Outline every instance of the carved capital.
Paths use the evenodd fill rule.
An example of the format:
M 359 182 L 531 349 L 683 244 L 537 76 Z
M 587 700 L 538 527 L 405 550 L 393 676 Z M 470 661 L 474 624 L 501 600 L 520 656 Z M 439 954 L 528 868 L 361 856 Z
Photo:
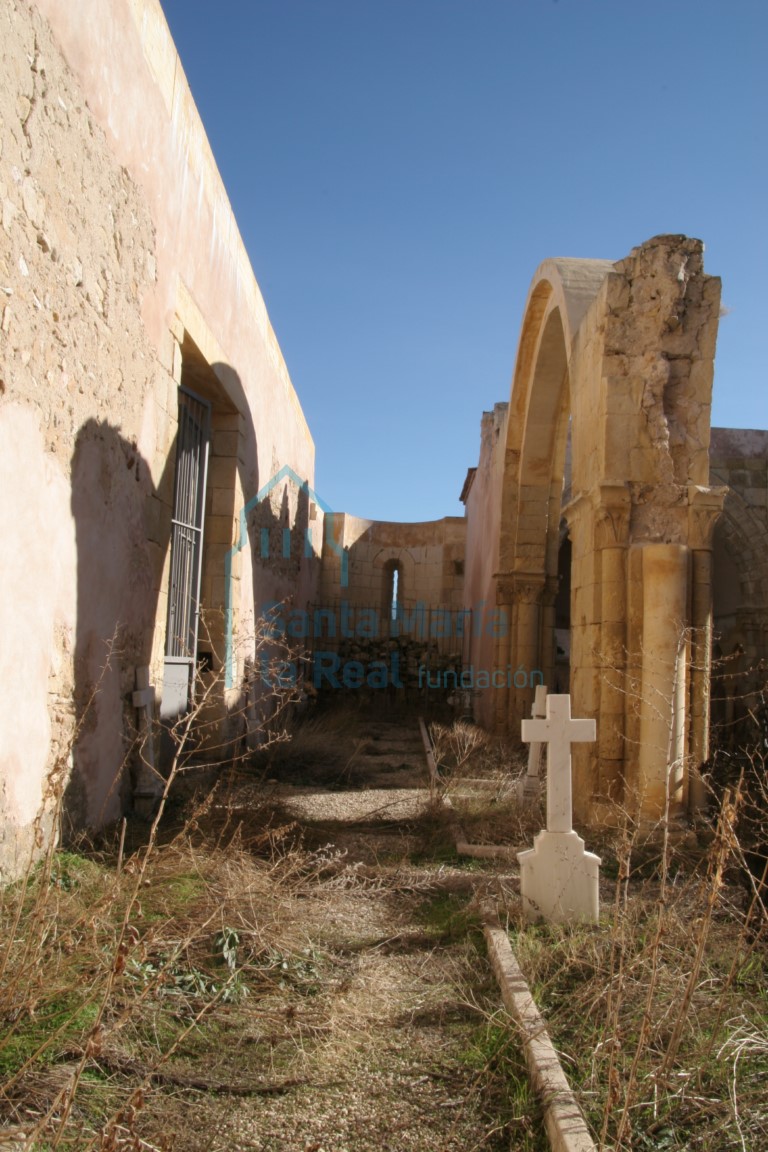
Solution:
M 625 485 L 603 485 L 594 493 L 595 503 L 595 549 L 622 547 L 628 546 L 631 508 L 631 493 Z
M 728 490 L 727 487 L 712 487 L 688 486 L 688 543 L 690 548 L 698 550 L 711 550 L 714 526 L 722 511 L 724 500 Z
M 496 605 L 510 606 L 517 603 L 532 604 L 541 604 L 547 582 L 544 574 L 521 572 L 503 572 L 494 574 L 496 581 Z
M 584 530 L 584 519 L 593 533 L 594 548 L 599 549 L 628 546 L 632 499 L 630 489 L 625 485 L 601 485 L 587 493 L 583 493 L 572 500 L 563 508 L 562 513 L 566 520 L 571 538 L 575 539 L 580 530 Z
M 499 606 L 511 606 L 514 601 L 514 573 L 507 571 L 494 573 L 494 578 L 496 581 L 496 604 Z
M 514 599 L 515 603 L 532 604 L 537 604 L 541 603 L 546 583 L 545 574 L 519 572 L 514 574 Z

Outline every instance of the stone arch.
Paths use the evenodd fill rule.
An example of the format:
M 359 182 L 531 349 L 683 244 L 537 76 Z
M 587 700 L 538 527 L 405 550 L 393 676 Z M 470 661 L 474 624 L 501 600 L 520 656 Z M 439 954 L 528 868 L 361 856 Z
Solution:
M 528 294 L 512 383 L 502 484 L 497 603 L 509 625 L 497 652 L 497 665 L 543 670 L 545 681 L 551 683 L 554 661 L 554 605 L 557 589 L 557 559 L 570 405 L 569 357 L 580 323 L 612 265 L 609 261 L 547 260 L 538 267 Z M 513 728 L 528 712 L 533 693 L 529 685 L 522 689 L 500 691 L 495 699 L 497 727 L 506 728 L 511 721 Z
M 624 261 L 550 260 L 539 266 L 528 294 L 512 383 L 503 469 L 495 599 L 509 625 L 493 653 L 496 665 L 552 674 L 557 567 L 561 514 L 566 517 L 572 549 L 570 689 L 578 715 L 598 718 L 598 743 L 574 749 L 574 802 L 577 815 L 585 821 L 603 820 L 619 805 L 629 805 L 640 821 L 652 825 L 667 809 L 680 816 L 689 800 L 690 764 L 705 759 L 711 631 L 711 533 L 722 502 L 722 493 L 708 487 L 709 418 L 720 282 L 704 274 L 701 242 L 681 236 L 660 236 L 633 250 Z M 515 735 L 532 702 L 531 674 L 524 687 L 501 690 L 494 701 L 495 725 Z M 572 457 L 571 496 L 563 508 L 563 484 L 569 427 Z

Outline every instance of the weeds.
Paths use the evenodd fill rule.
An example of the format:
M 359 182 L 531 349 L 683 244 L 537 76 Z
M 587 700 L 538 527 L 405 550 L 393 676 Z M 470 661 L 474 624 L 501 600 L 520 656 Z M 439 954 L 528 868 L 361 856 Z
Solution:
M 470 897 L 439 886 L 444 866 L 424 856 L 421 873 L 403 860 L 389 868 L 362 867 L 326 840 L 312 852 L 302 845 L 301 829 L 244 787 L 197 803 L 172 831 L 157 819 L 139 843 L 117 830 L 114 845 L 80 854 L 50 850 L 19 883 L 4 891 L 0 908 L 0 1122 L 23 1134 L 29 1148 L 86 1152 L 237 1147 L 234 1099 L 258 1111 L 277 1148 L 284 1109 L 307 1114 L 302 1131 L 311 1145 L 319 1114 L 308 1102 L 310 1089 L 336 1100 L 333 1124 L 347 1107 L 347 1145 L 362 1148 L 417 1129 L 425 1114 L 446 1117 L 444 1147 L 540 1151 L 541 1133 L 514 1035 L 496 1009 L 498 993 L 488 986 Z M 763 875 L 748 866 L 764 828 L 759 812 L 762 762 L 725 792 L 697 850 L 666 844 L 655 861 L 640 853 L 628 818 L 612 838 L 611 881 L 604 881 L 604 918 L 598 927 L 512 926 L 515 948 L 596 1137 L 606 1150 L 653 1149 L 757 1152 L 768 1145 L 768 1026 Z M 525 844 L 540 824 L 507 794 L 508 754 L 491 742 L 463 732 L 453 752 L 441 752 L 441 784 L 463 820 L 494 823 L 499 841 Z M 344 717 L 334 717 L 325 736 L 330 774 L 345 771 L 358 738 Z M 287 745 L 277 745 L 273 762 L 289 777 L 323 749 L 323 724 L 313 718 L 292 766 Z M 446 828 L 429 808 L 421 819 L 423 840 L 444 843 Z M 377 1036 L 380 1066 L 370 1066 L 371 1035 Z M 385 1084 L 391 1115 L 376 1102 Z
M 543 825 L 543 811 L 539 804 L 521 806 L 517 799 L 517 781 L 525 771 L 525 753 L 512 750 L 491 735 L 467 722 L 458 722 L 452 725 L 432 723 L 429 730 L 437 771 L 438 800 L 448 801 L 466 839 L 472 843 L 528 846 L 531 838 Z
M 743 799 L 738 792 L 724 795 L 707 845 L 697 853 L 668 846 L 650 876 L 644 860 L 634 870 L 632 828 L 628 821 L 618 837 L 613 900 L 598 928 L 544 926 L 513 930 L 514 946 L 559 1049 L 563 1052 L 569 1075 L 601 1148 L 617 1151 L 630 1148 L 684 1150 L 758 1150 L 768 1146 L 768 1113 L 763 1086 L 768 1064 L 765 1041 L 768 1006 L 765 945 L 753 930 L 750 902 L 741 900 L 732 867 L 739 858 L 738 811 Z
M 699 828 L 699 845 L 671 841 L 668 821 L 662 821 L 663 840 L 655 844 L 640 843 L 632 820 L 626 812 L 617 829 L 602 837 L 603 915 L 599 928 L 515 925 L 511 930 L 515 948 L 601 1150 L 655 1149 L 759 1152 L 768 1146 L 768 1108 L 763 1087 L 768 1069 L 768 1031 L 766 877 L 768 870 L 768 772 L 762 747 L 747 752 L 731 753 L 729 774 L 712 795 L 710 819 Z M 543 814 L 517 805 L 513 789 L 517 766 L 489 737 L 464 724 L 450 728 L 431 725 L 441 793 L 449 798 L 468 839 L 525 847 L 543 824 Z

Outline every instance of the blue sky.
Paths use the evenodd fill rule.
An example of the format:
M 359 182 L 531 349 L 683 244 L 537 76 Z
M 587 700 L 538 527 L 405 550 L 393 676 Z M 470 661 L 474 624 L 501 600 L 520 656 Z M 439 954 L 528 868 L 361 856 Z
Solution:
M 217 0 L 161 0 L 289 369 L 316 443 L 316 488 L 335 509 L 377 519 L 420 520 L 464 513 L 457 499 L 468 467 L 477 463 L 481 412 L 508 396 L 527 289 L 538 264 L 550 255 L 620 259 L 643 240 L 663 232 L 682 232 L 705 240 L 707 272 L 721 276 L 727 313 L 720 323 L 713 404 L 714 425 L 768 428 L 765 355 L 767 242 L 768 5 L 762 0 Z

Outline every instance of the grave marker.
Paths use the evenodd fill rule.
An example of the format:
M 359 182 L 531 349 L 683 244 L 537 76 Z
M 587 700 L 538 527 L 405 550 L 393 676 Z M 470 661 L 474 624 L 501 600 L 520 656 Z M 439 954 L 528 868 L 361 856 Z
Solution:
M 528 920 L 544 919 L 560 923 L 578 921 L 597 922 L 599 917 L 599 890 L 598 881 L 600 858 L 585 850 L 584 842 L 572 828 L 571 743 L 596 740 L 596 723 L 590 719 L 572 719 L 570 712 L 570 695 L 547 695 L 545 719 L 522 720 L 522 740 L 547 745 L 547 827 L 536 836 L 533 849 L 518 854 L 521 873 L 521 892 L 524 914 Z
M 525 776 L 520 778 L 517 783 L 517 797 L 519 805 L 532 805 L 538 801 L 541 789 L 540 774 L 541 764 L 544 752 L 544 746 L 539 740 L 532 740 L 529 749 L 527 772 Z M 533 719 L 544 718 L 546 714 L 547 687 L 543 685 L 537 685 L 535 689 L 535 695 L 530 714 Z

